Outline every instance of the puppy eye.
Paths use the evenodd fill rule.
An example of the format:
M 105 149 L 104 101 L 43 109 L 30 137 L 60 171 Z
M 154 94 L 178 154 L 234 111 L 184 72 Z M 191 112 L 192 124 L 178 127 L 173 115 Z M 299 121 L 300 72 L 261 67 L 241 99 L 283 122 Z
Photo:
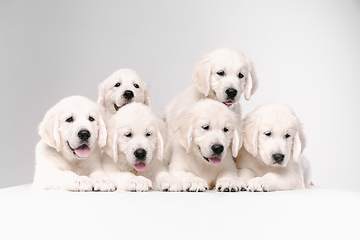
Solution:
M 146 137 L 152 136 L 151 135 L 151 133 L 146 133 Z
M 89 121 L 92 122 L 95 120 L 93 117 L 89 116 Z
M 216 73 L 220 76 L 224 76 L 225 72 L 224 74 L 224 71 L 220 71 Z
M 121 85 L 118 81 L 114 86 L 115 87 L 119 87 Z
M 241 78 L 243 78 L 245 76 L 241 73 L 239 73 L 238 77 Z
M 130 133 L 125 134 L 126 137 L 130 138 L 132 135 L 131 131 Z
M 209 130 L 209 125 L 205 125 L 201 127 L 204 129 L 205 130 Z
M 224 132 L 228 132 L 229 131 L 228 128 L 225 127 L 223 130 Z
M 264 133 L 265 135 L 270 137 L 271 136 L 271 132 L 266 132 Z
M 135 89 L 136 88 L 139 88 L 139 85 L 138 84 L 134 84 Z
M 66 119 L 66 122 L 73 122 L 73 117 L 70 117 Z
M 286 134 L 285 137 L 285 138 L 289 138 L 290 136 L 290 134 Z

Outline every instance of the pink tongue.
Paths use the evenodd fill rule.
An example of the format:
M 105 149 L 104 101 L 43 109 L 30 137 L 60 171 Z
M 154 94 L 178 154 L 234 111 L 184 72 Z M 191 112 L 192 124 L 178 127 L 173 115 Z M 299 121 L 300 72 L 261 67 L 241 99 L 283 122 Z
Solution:
M 231 101 L 226 101 L 225 104 L 230 105 L 234 103 Z
M 217 166 L 221 163 L 221 159 L 216 157 L 214 158 L 208 158 L 209 161 L 211 165 L 216 166 Z
M 75 154 L 80 157 L 83 158 L 87 157 L 90 153 L 90 148 L 86 145 L 85 144 L 75 149 Z
M 140 163 L 136 163 L 134 166 L 137 171 L 140 172 L 144 170 L 145 170 L 146 164 L 142 162 L 138 162 Z

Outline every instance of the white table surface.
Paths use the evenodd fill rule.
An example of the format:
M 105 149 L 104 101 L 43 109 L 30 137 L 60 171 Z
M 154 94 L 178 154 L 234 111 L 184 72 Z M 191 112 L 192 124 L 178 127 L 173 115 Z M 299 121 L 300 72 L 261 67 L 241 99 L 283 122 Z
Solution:
M 0 215 L 1 239 L 152 239 L 286 239 L 360 239 L 360 193 L 350 192 L 314 187 L 304 190 L 258 193 L 245 192 L 231 193 L 221 193 L 213 191 L 202 193 L 175 193 L 151 191 L 143 193 L 135 192 L 72 192 L 36 190 L 29 184 L 0 190 Z

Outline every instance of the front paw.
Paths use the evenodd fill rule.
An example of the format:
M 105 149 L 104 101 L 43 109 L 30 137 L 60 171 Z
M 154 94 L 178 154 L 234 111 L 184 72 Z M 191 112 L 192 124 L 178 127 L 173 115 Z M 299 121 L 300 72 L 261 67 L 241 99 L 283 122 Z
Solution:
M 178 178 L 174 176 L 168 176 L 161 180 L 161 181 L 159 185 L 159 190 L 162 191 L 178 192 L 183 191 L 182 185 L 183 185 L 182 181 Z
M 247 185 L 247 190 L 253 192 L 267 192 L 272 190 L 271 185 L 271 183 L 265 180 L 265 179 L 261 177 L 257 177 L 250 180 L 249 181 Z
M 96 191 L 115 191 L 117 188 L 117 183 L 109 177 L 103 176 L 95 179 L 93 179 L 93 190 Z
M 92 191 L 93 186 L 93 182 L 92 181 L 89 177 L 83 176 L 78 176 L 80 177 L 75 177 L 75 178 L 71 180 L 66 188 L 66 190 L 78 192 Z
M 135 192 L 139 191 L 141 192 L 148 191 L 152 189 L 152 181 L 142 176 L 136 176 L 132 178 L 126 183 L 125 190 L 129 191 L 133 191 Z
M 237 179 L 229 178 L 221 178 L 223 179 L 219 179 L 216 183 L 216 189 L 220 192 L 238 192 L 242 188 L 241 184 Z
M 185 191 L 192 192 L 203 192 L 207 190 L 208 189 L 208 185 L 206 181 L 198 177 L 194 177 L 196 178 L 191 178 L 186 180 L 183 184 L 183 188 L 187 190 Z

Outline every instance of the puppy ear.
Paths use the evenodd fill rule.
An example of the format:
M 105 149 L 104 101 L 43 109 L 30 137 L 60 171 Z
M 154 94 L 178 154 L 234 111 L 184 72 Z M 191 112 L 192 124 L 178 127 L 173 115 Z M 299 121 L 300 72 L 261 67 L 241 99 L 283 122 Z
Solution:
M 248 152 L 254 157 L 256 157 L 258 153 L 258 137 L 259 133 L 258 128 L 258 121 L 257 119 L 249 118 L 245 118 L 244 123 L 244 134 L 243 145 Z
M 202 93 L 207 97 L 210 93 L 211 87 L 210 83 L 211 67 L 210 63 L 209 58 L 208 56 L 204 56 L 201 60 L 197 62 L 194 68 L 191 76 L 194 83 L 198 90 Z
M 54 148 L 59 152 L 61 149 L 60 133 L 59 129 L 60 125 L 57 114 L 57 110 L 54 106 L 46 113 L 43 120 L 40 124 L 38 130 L 38 132 L 42 139 L 50 146 Z
M 298 162 L 298 160 L 301 154 L 305 148 L 306 146 L 306 140 L 305 135 L 303 131 L 301 124 L 299 127 L 299 131 L 295 134 L 293 146 L 293 160 L 296 162 Z
M 243 139 L 242 134 L 241 132 L 237 130 L 237 127 L 236 129 L 235 127 L 233 135 L 234 134 L 232 141 L 232 154 L 234 158 L 236 158 L 240 149 L 242 146 Z
M 159 130 L 157 132 L 157 159 L 161 161 L 163 161 L 164 157 L 164 141 L 161 134 Z
M 174 135 L 175 137 L 179 142 L 185 149 L 187 153 L 189 153 L 191 146 L 193 136 L 193 132 L 194 128 L 191 126 L 191 122 L 192 122 L 189 115 L 185 116 L 184 116 L 176 121 Z
M 100 148 L 103 148 L 106 144 L 107 136 L 107 132 L 105 123 L 101 116 L 99 116 L 98 125 L 99 130 L 98 137 L 98 143 Z
M 157 128 L 158 126 L 157 133 L 157 156 L 158 160 L 163 161 L 167 156 L 166 157 L 167 147 L 169 146 L 167 142 L 167 134 L 168 134 L 167 130 L 167 126 L 165 122 L 160 118 L 158 118 Z
M 113 159 L 114 163 L 117 163 L 118 161 L 118 135 L 116 131 L 115 132 L 113 138 L 112 149 L 113 155 Z
M 149 92 L 148 86 L 145 82 L 144 85 L 145 91 L 144 93 L 145 97 L 144 104 L 151 108 L 152 106 L 152 105 Z
M 253 63 L 250 60 L 249 63 L 249 71 L 245 80 L 244 96 L 246 100 L 249 100 L 253 94 L 254 94 L 258 87 L 258 80 L 255 71 Z
M 105 83 L 107 79 L 105 80 L 101 83 L 99 84 L 98 89 L 99 94 L 98 95 L 97 103 L 101 106 L 105 108 L 106 108 L 105 99 L 106 90 L 105 87 Z

